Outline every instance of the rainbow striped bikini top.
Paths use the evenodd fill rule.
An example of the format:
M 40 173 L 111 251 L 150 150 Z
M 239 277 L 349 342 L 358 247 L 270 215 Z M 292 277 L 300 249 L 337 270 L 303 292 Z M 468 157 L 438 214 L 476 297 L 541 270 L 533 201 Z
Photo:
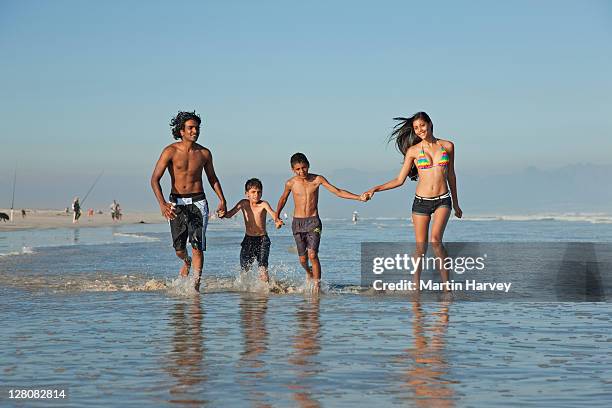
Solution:
M 438 163 L 434 165 L 427 155 L 425 154 L 422 143 L 421 145 L 421 150 L 418 156 L 416 165 L 418 169 L 428 169 L 437 166 L 446 167 L 449 163 L 449 156 L 445 148 L 440 144 L 442 155 Z

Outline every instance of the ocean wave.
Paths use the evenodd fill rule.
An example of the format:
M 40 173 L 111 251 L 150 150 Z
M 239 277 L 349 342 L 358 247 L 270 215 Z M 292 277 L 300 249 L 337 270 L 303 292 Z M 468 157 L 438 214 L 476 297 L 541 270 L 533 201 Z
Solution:
M 139 239 L 147 241 L 160 241 L 160 239 L 159 238 L 133 233 L 128 233 L 114 232 L 113 235 L 114 236 L 126 237 Z
M 16 256 L 21 255 L 30 255 L 36 253 L 32 247 L 25 246 L 19 251 L 13 251 L 5 253 L 0 253 L 0 257 Z
M 515 221 L 519 222 L 530 221 L 549 221 L 572 222 L 586 222 L 594 224 L 612 224 L 612 216 L 607 214 L 600 213 L 596 214 L 589 214 L 571 213 L 569 214 L 544 214 L 522 215 L 503 215 L 481 216 L 467 216 L 463 218 L 466 221 Z

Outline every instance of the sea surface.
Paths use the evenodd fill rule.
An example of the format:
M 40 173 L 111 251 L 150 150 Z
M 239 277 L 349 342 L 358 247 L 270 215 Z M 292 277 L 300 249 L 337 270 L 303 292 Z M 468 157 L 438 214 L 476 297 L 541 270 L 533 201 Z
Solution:
M 355 406 L 462 407 L 467 406 L 612 407 L 612 309 L 608 292 L 601 302 L 459 301 L 445 295 L 425 302 L 414 296 L 376 294 L 360 289 L 360 244 L 365 241 L 414 241 L 409 219 L 324 220 L 320 257 L 323 271 L 323 293 L 318 296 L 308 292 L 289 228 L 268 231 L 272 242 L 269 271 L 275 283 L 271 290 L 256 279 L 256 274 L 239 275 L 239 252 L 244 230 L 239 219 L 210 222 L 202 294 L 196 294 L 189 280 L 177 278 L 180 263 L 174 255 L 167 225 L 121 225 L 105 228 L 75 228 L 0 232 L 0 406 L 113 406 L 166 407 L 223 406 L 326 407 Z M 606 217 L 485 217 L 450 221 L 444 240 L 478 242 L 587 242 L 612 243 L 612 221 Z M 67 397 L 60 400 L 10 400 L 10 389 L 64 389 Z

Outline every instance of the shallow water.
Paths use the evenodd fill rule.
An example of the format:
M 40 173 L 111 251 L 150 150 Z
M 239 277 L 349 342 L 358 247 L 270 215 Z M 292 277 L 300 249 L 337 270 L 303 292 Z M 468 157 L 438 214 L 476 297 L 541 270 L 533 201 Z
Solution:
M 0 331 L 2 393 L 0 406 L 45 406 L 51 403 L 28 401 L 25 405 L 6 399 L 6 387 L 27 388 L 54 386 L 67 389 L 68 397 L 57 406 L 111 406 L 126 405 L 165 406 L 345 406 L 349 404 L 415 406 L 574 406 L 578 405 L 609 406 L 612 402 L 612 317 L 610 303 L 419 301 L 410 297 L 363 294 L 360 288 L 359 242 L 412 240 L 410 223 L 405 220 L 365 220 L 355 224 L 338 220 L 325 220 L 321 256 L 325 293 L 315 297 L 304 291 L 304 272 L 298 267 L 289 230 L 272 231 L 271 273 L 282 293 L 271 293 L 253 276 L 239 277 L 238 257 L 243 230 L 238 222 L 211 223 L 205 262 L 205 293 L 196 295 L 188 281 L 175 278 L 180 265 L 173 254 L 166 225 L 141 225 L 71 230 L 19 231 L 0 234 L 0 308 L 4 323 Z M 550 220 L 506 221 L 451 221 L 445 239 L 452 241 L 589 241 L 612 242 L 612 225 Z

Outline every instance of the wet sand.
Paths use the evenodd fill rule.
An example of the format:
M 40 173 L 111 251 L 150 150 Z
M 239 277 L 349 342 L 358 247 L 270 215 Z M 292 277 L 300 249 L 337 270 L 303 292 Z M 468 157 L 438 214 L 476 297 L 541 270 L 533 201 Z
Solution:
M 12 221 L 5 221 L 0 220 L 0 231 L 8 231 L 29 229 L 70 228 L 99 227 L 117 225 L 136 224 L 141 223 L 154 224 L 167 222 L 159 213 L 151 212 L 127 212 L 123 214 L 121 221 L 113 221 L 109 212 L 102 214 L 95 214 L 89 218 L 86 213 L 83 213 L 78 223 L 74 224 L 72 222 L 73 213 L 67 214 L 63 210 L 43 209 L 26 209 L 27 213 L 25 218 L 22 218 L 21 209 L 14 212 L 14 217 Z M 0 209 L 0 211 L 10 216 L 10 209 Z

